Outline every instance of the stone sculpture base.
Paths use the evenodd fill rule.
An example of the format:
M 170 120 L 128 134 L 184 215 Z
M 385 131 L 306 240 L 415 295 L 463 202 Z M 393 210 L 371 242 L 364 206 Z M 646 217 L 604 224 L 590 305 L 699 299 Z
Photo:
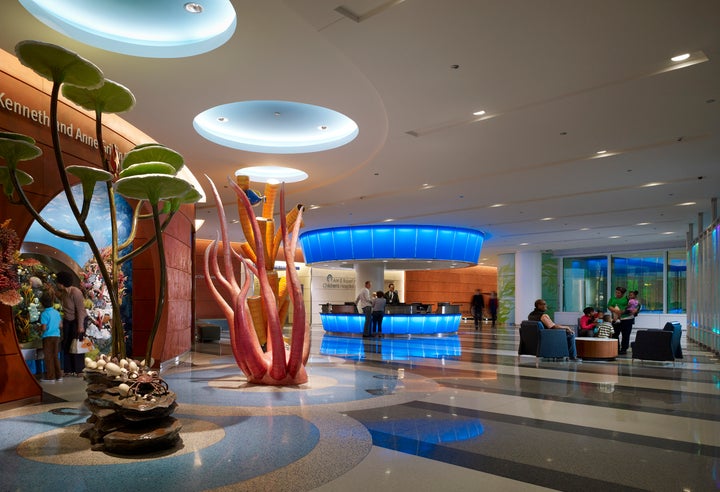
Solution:
M 118 387 L 122 381 L 98 371 L 86 369 L 84 373 L 88 385 L 86 391 L 88 396 L 84 404 L 92 412 L 80 436 L 91 440 L 92 449 L 119 454 L 143 454 L 171 448 L 179 445 L 181 441 L 179 434 L 182 426 L 178 420 L 170 415 L 177 409 L 176 394 L 171 391 L 164 395 L 148 397 L 122 396 Z

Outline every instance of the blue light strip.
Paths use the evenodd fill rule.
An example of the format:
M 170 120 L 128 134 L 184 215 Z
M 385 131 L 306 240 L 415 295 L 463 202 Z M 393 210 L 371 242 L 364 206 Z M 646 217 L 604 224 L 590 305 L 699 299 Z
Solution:
M 350 261 L 395 259 L 416 260 L 438 260 L 460 262 L 476 265 L 479 257 L 484 238 L 483 233 L 471 229 L 426 225 L 371 225 L 320 229 L 305 232 L 299 236 L 306 264 L 345 260 Z
M 440 359 L 460 356 L 462 351 L 459 337 L 455 335 L 445 337 L 403 338 L 386 338 L 378 342 L 382 346 L 379 353 L 374 347 L 366 349 L 366 345 L 361 338 L 342 336 L 336 336 L 325 334 L 322 339 L 320 350 L 320 354 L 344 357 L 363 357 L 369 352 L 382 354 L 382 360 L 402 361 L 415 357 Z
M 459 330 L 461 314 L 439 314 L 409 315 L 396 314 L 392 315 L 384 315 L 382 323 L 382 335 L 433 335 L 455 333 Z M 320 314 L 323 329 L 327 332 L 333 333 L 362 335 L 365 319 L 363 314 Z

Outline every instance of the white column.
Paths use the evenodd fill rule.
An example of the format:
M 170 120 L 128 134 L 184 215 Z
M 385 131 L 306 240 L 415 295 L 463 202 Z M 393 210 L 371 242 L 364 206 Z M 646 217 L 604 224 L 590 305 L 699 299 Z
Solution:
M 534 309 L 534 301 L 542 297 L 542 261 L 541 252 L 529 251 L 515 252 L 515 323 L 519 325 L 522 321 L 527 319 L 527 315 Z
M 371 289 L 371 293 L 374 291 L 383 290 L 384 286 L 384 264 L 381 262 L 358 262 L 354 264 L 354 268 L 356 279 L 356 295 L 364 287 L 364 283 L 369 280 L 372 284 Z

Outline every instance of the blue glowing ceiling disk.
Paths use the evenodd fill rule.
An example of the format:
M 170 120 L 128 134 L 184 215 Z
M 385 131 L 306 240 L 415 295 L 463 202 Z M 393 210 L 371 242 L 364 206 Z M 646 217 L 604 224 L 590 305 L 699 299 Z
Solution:
M 122 0 L 77 0 L 62 2 L 55 0 L 20 0 L 20 4 L 36 18 L 53 29 L 80 42 L 113 52 L 142 57 L 159 58 L 176 58 L 192 56 L 207 52 L 219 47 L 229 40 L 235 32 L 237 20 L 235 11 L 230 0 L 203 0 L 195 2 L 184 0 L 155 0 L 142 2 Z
M 322 107 L 303 103 L 288 101 L 254 100 L 225 104 L 205 110 L 194 118 L 193 125 L 196 131 L 205 138 L 217 144 L 236 149 L 261 153 L 288 154 L 324 151 L 344 145 L 355 139 L 359 132 L 357 124 L 351 119 L 336 111 Z

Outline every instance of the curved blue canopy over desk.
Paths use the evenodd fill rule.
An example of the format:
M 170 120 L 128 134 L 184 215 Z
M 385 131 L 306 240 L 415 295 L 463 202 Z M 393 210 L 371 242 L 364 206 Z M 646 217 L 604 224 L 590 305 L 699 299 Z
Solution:
M 321 229 L 304 232 L 299 237 L 306 264 L 316 264 L 333 268 L 352 267 L 355 262 L 371 261 L 384 262 L 387 268 L 394 268 L 406 270 L 419 269 L 456 268 L 476 265 L 479 257 L 485 234 L 478 231 L 463 228 L 428 225 L 367 225 Z

